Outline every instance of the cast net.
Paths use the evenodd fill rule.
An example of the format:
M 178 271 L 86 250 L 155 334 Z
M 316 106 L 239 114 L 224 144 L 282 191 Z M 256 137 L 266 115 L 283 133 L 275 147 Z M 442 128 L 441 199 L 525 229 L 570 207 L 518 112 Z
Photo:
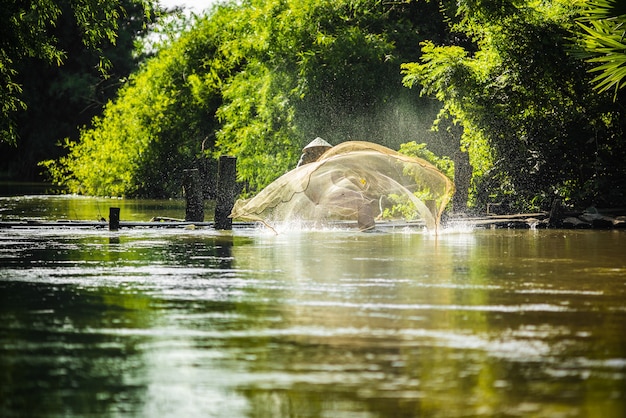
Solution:
M 380 145 L 367 142 L 353 141 L 342 143 L 328 150 L 316 161 L 293 169 L 276 180 L 252 198 L 236 202 L 230 216 L 237 219 L 259 221 L 273 229 L 281 222 L 292 222 L 311 223 L 317 226 L 340 221 L 355 221 L 360 229 L 370 229 L 379 221 L 421 221 L 427 228 L 436 230 L 443 210 L 454 192 L 453 182 L 431 164 L 422 159 L 406 156 Z

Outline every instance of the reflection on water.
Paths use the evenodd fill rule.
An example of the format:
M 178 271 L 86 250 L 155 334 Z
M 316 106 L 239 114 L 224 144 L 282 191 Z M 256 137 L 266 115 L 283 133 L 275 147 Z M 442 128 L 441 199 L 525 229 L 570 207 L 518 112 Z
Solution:
M 264 230 L 217 232 L 208 229 L 192 231 L 129 230 L 114 234 L 107 231 L 0 230 L 0 416 L 71 416 L 298 417 L 523 416 L 560 417 L 581 416 L 624 417 L 626 413 L 626 263 L 624 256 L 626 233 L 619 231 L 446 231 L 437 237 L 419 232 L 292 231 L 275 236 Z
M 108 198 L 68 195 L 47 196 L 36 195 L 16 196 L 0 197 L 0 221 L 31 220 L 70 220 L 93 221 L 109 218 L 109 207 L 120 207 L 120 219 L 124 221 L 148 221 L 153 217 L 167 217 L 181 219 L 185 219 L 185 201 L 181 199 L 162 200 L 128 199 Z M 205 209 L 205 217 L 207 221 L 213 216 L 213 201 L 207 201 Z

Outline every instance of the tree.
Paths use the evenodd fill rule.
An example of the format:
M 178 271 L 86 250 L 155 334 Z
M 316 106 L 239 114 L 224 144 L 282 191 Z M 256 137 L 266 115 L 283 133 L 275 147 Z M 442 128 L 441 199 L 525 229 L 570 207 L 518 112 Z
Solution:
M 396 148 L 403 142 L 417 139 L 421 142 L 429 142 L 428 125 L 437 108 L 428 101 L 413 97 L 402 87 L 399 66 L 403 60 L 418 57 L 419 51 L 416 47 L 425 33 L 438 38 L 443 27 L 442 17 L 434 4 L 421 2 L 391 3 L 377 0 L 345 1 L 312 0 L 308 1 L 251 1 L 243 4 L 241 32 L 229 48 L 236 49 L 246 60 L 245 70 L 237 73 L 222 89 L 224 102 L 216 114 L 223 124 L 216 136 L 216 153 L 237 155 L 239 173 L 251 192 L 258 190 L 294 165 L 303 146 L 318 135 L 334 144 L 352 139 L 372 140 Z
M 445 26 L 436 4 L 421 2 L 404 2 L 329 0 L 248 0 L 217 5 L 207 16 L 198 17 L 192 27 L 146 63 L 106 106 L 103 117 L 95 119 L 92 129 L 83 129 L 79 141 L 68 141 L 69 155 L 48 164 L 56 180 L 69 185 L 71 190 L 88 194 L 155 196 L 173 196 L 180 192 L 180 172 L 194 165 L 200 156 L 236 155 L 238 159 L 238 174 L 250 193 L 260 189 L 296 164 L 301 148 L 315 136 L 323 136 L 334 144 L 350 139 L 365 139 L 397 146 L 406 141 L 429 142 L 428 128 L 439 107 L 431 101 L 417 97 L 403 87 L 399 68 L 401 61 L 419 58 L 419 42 L 429 37 L 439 39 Z M 437 145 L 428 144 L 432 150 L 438 152 Z
M 464 33 L 473 41 L 471 45 L 437 45 L 433 42 L 422 43 L 422 61 L 404 65 L 405 84 L 410 87 L 422 85 L 422 94 L 435 96 L 444 106 L 440 119 L 448 118 L 463 127 L 462 146 L 468 150 L 474 171 L 472 193 L 474 205 L 480 208 L 489 202 L 502 202 L 517 210 L 532 210 L 549 207 L 550 202 L 556 195 L 575 205 L 604 204 L 618 204 L 625 200 L 622 164 L 613 164 L 625 155 L 626 148 L 620 139 L 624 117 L 607 99 L 606 95 L 599 95 L 590 89 L 586 64 L 569 52 L 572 25 L 578 9 L 567 2 L 541 2 L 504 0 L 497 2 L 462 1 L 457 4 L 442 2 L 451 18 L 452 30 Z
M 17 105 L 17 110 L 5 118 L 4 137 L 11 137 L 4 144 L 0 144 L 1 155 L 0 168 L 5 174 L 18 179 L 37 179 L 39 170 L 37 163 L 43 159 L 60 155 L 60 149 L 54 145 L 65 136 L 77 140 L 79 127 L 88 124 L 94 116 L 100 113 L 104 104 L 113 95 L 122 82 L 138 65 L 142 58 L 136 51 L 135 43 L 147 32 L 150 24 L 159 12 L 152 3 L 134 0 L 121 0 L 109 13 L 105 10 L 111 6 L 108 2 L 101 15 L 85 16 L 91 11 L 77 8 L 82 7 L 95 7 L 90 4 L 61 0 L 53 3 L 47 2 L 42 7 L 56 7 L 58 14 L 41 28 L 41 33 L 46 37 L 38 42 L 47 43 L 52 55 L 24 54 L 17 60 L 13 58 L 13 73 L 12 82 L 20 86 L 19 94 L 8 100 Z M 99 38 L 95 35 L 87 35 L 80 22 L 87 19 L 108 18 L 112 22 L 83 23 L 90 28 L 95 25 L 107 26 L 106 36 Z M 21 49 L 25 46 L 9 45 L 9 40 L 3 38 L 3 50 Z M 16 43 L 24 36 L 12 32 Z
M 66 139 L 64 143 L 68 154 L 58 159 L 44 162 L 54 180 L 67 186 L 70 192 L 95 195 L 154 197 L 171 197 L 180 190 L 182 170 L 194 166 L 204 147 L 211 149 L 216 128 L 214 116 L 217 107 L 220 103 L 219 81 L 228 73 L 231 65 L 224 60 L 213 66 L 206 59 L 217 52 L 221 37 L 228 32 L 230 9 L 225 8 L 218 18 L 209 20 L 205 17 L 197 17 L 197 32 L 184 32 L 171 41 L 171 45 L 161 49 L 128 78 L 115 97 L 106 104 L 102 115 L 95 117 L 90 126 L 82 128 L 79 140 Z
M 100 51 L 105 43 L 115 43 L 121 17 L 126 12 L 120 1 L 95 2 L 88 0 L 63 0 L 53 1 L 35 0 L 26 2 L 4 1 L 0 13 L 0 101 L 2 105 L 0 116 L 0 141 L 16 144 L 17 140 L 15 113 L 26 106 L 21 97 L 23 87 L 17 80 L 21 64 L 30 59 L 40 59 L 55 65 L 60 65 L 67 57 L 67 51 L 61 48 L 58 41 L 58 33 L 54 32 L 63 19 L 71 15 L 71 21 L 80 34 L 80 40 L 85 47 Z M 99 68 L 104 72 L 111 64 L 104 56 L 100 56 Z M 146 14 L 150 13 L 150 2 L 139 0 Z

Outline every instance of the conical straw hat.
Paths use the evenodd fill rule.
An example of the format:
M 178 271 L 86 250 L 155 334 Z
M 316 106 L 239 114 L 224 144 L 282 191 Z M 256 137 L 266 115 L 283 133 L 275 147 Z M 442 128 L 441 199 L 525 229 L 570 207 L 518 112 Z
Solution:
M 302 149 L 306 149 L 318 147 L 325 147 L 330 148 L 333 146 L 320 137 L 318 137 L 312 141 Z

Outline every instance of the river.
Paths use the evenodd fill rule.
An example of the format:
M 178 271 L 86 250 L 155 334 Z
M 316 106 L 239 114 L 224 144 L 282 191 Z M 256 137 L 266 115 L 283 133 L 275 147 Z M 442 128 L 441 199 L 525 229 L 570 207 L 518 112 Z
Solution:
M 284 230 L 277 235 L 263 228 L 236 229 L 232 232 L 207 229 L 124 229 L 24 228 L 0 230 L 0 417 L 23 417 L 419 417 L 527 416 L 538 417 L 626 417 L 626 231 L 473 229 L 457 225 L 436 235 L 413 229 L 360 233 L 350 229 Z M 66 197 L 3 197 L 1 219 L 22 217 L 82 219 L 106 216 L 108 201 Z M 180 216 L 180 201 L 143 204 L 124 200 L 121 219 L 146 220 L 155 215 Z M 83 205 L 93 209 L 74 210 Z

